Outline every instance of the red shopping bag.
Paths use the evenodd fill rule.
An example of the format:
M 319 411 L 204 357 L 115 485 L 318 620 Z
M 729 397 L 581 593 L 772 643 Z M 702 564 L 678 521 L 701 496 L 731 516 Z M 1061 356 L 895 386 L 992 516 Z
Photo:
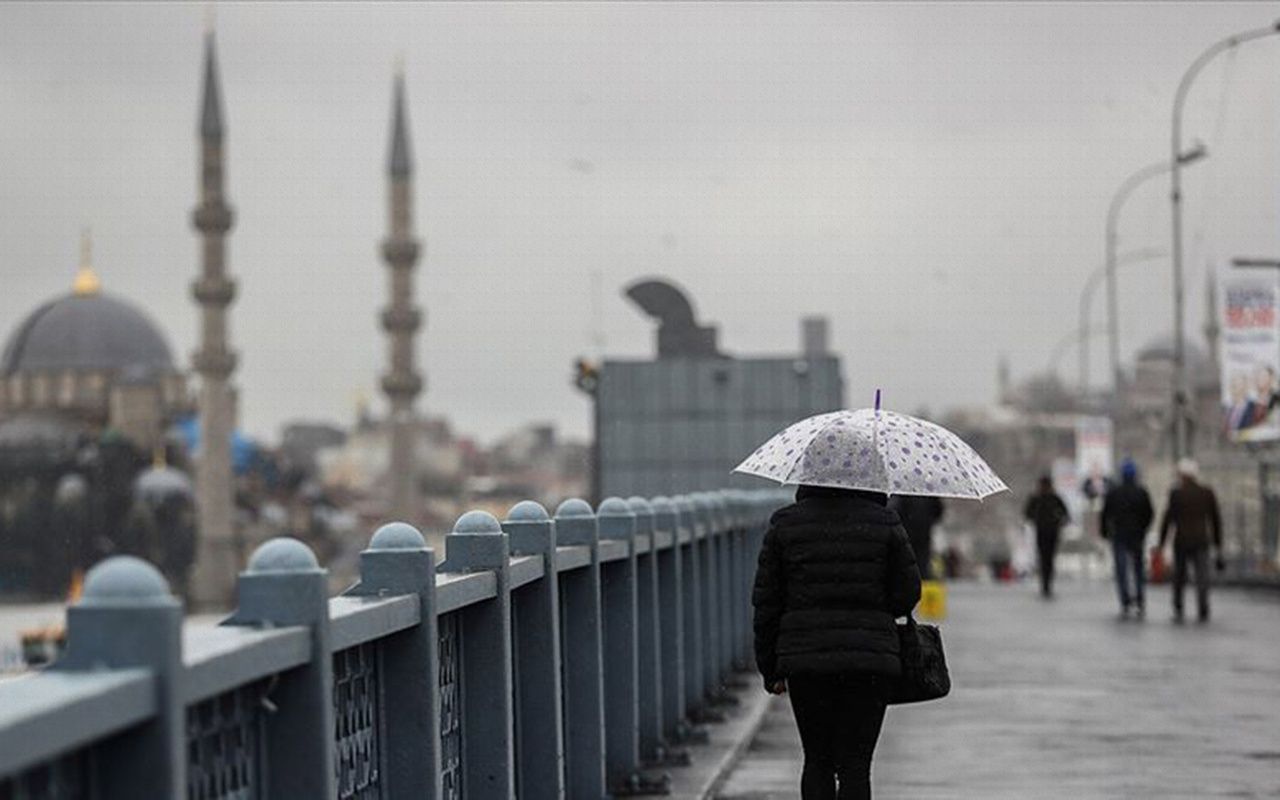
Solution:
M 1149 578 L 1152 583 L 1164 583 L 1167 579 L 1168 565 L 1165 558 L 1163 550 L 1159 548 L 1153 548 L 1151 552 L 1150 563 Z

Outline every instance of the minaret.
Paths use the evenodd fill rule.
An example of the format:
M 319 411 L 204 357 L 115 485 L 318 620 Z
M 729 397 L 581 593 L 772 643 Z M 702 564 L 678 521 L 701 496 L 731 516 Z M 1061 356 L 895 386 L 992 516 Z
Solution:
M 390 501 L 387 511 L 391 518 L 413 522 L 416 516 L 416 491 L 414 401 L 424 385 L 422 378 L 415 370 L 414 337 L 422 322 L 422 313 L 414 306 L 413 273 L 420 247 L 413 236 L 411 175 L 412 169 L 407 120 L 404 104 L 404 74 L 399 69 L 394 84 L 392 131 L 388 164 L 389 180 L 389 231 L 382 247 L 382 255 L 389 268 L 389 304 L 381 314 L 381 323 L 389 338 L 389 369 L 382 379 L 382 387 L 390 406 L 388 433 L 390 437 Z
M 240 563 L 233 526 L 233 494 L 230 440 L 236 416 L 234 391 L 229 381 L 237 363 L 235 353 L 229 348 L 227 313 L 235 295 L 235 283 L 227 275 L 225 261 L 225 237 L 232 224 L 232 212 L 224 198 L 224 134 L 213 30 L 207 31 L 202 105 L 199 125 L 201 168 L 200 202 L 193 211 L 192 221 L 202 240 L 202 274 L 192 283 L 192 295 L 201 308 L 201 343 L 193 358 L 193 368 L 202 378 L 199 397 L 200 443 L 196 480 L 199 549 L 192 582 L 192 600 L 198 605 L 221 606 L 231 600 Z

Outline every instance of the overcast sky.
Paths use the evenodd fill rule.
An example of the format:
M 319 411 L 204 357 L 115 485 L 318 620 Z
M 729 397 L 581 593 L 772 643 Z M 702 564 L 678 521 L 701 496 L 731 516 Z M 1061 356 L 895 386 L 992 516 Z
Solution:
M 719 325 L 722 348 L 735 355 L 795 353 L 802 315 L 828 315 L 852 406 L 868 405 L 877 386 L 899 410 L 985 405 L 996 399 L 996 359 L 1006 353 L 1016 379 L 1048 369 L 1053 346 L 1076 329 L 1081 288 L 1103 259 L 1106 206 L 1127 174 L 1168 156 L 1172 95 L 1184 68 L 1214 40 L 1280 18 L 1279 4 L 676 4 L 430 3 L 218 4 L 215 15 L 227 131 L 229 200 L 237 212 L 227 262 L 241 289 L 231 314 L 243 427 L 271 440 L 288 419 L 349 421 L 360 392 L 382 405 L 376 386 L 387 357 L 376 319 L 388 291 L 377 247 L 385 231 L 385 165 L 394 63 L 404 54 L 416 175 L 416 228 L 426 247 L 417 272 L 417 301 L 427 314 L 418 349 L 427 384 L 419 409 L 452 417 L 461 431 L 488 440 L 526 421 L 553 421 L 571 435 L 588 432 L 589 404 L 568 383 L 578 355 L 646 356 L 653 351 L 653 326 L 620 293 L 635 278 L 664 275 L 689 290 L 700 318 Z M 197 195 L 196 127 L 205 7 L 198 4 L 0 3 L 0 327 L 5 338 L 38 303 L 68 291 L 77 266 L 79 230 L 92 225 L 96 265 L 106 290 L 134 301 L 160 323 L 184 366 L 196 344 L 198 313 L 188 289 L 200 266 L 189 216 Z M 1186 173 L 1188 316 L 1198 336 L 1206 268 L 1239 255 L 1280 257 L 1280 36 L 1217 59 L 1197 80 L 1187 103 L 1186 140 L 1203 139 L 1212 156 Z M 1128 356 L 1170 329 L 1172 308 L 1168 257 L 1124 267 L 1120 278 L 1122 351 Z M 1121 250 L 1169 249 L 1168 181 L 1156 179 L 1132 196 L 1121 221 Z M 1097 339 L 1092 361 L 1096 383 L 1103 380 L 1106 340 Z M 1075 350 L 1057 363 L 1064 378 L 1076 379 Z

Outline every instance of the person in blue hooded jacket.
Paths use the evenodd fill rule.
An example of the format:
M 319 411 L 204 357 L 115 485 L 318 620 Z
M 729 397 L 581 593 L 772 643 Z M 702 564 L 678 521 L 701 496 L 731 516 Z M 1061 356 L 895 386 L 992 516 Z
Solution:
M 1145 615 L 1144 585 L 1145 581 L 1143 557 L 1145 539 L 1155 515 L 1149 493 L 1139 482 L 1137 464 L 1127 457 L 1121 464 L 1121 482 L 1109 490 L 1105 496 L 1101 518 L 1101 534 L 1111 542 L 1114 560 L 1116 585 L 1121 606 L 1121 618 L 1127 618 L 1133 610 L 1140 619 Z

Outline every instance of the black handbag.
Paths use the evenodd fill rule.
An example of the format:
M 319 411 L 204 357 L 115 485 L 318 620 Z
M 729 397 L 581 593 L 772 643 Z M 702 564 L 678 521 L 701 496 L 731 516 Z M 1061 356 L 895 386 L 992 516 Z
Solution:
M 907 704 L 937 699 L 947 695 L 952 686 L 945 658 L 940 631 L 937 626 L 917 623 L 909 614 L 905 624 L 897 626 L 900 647 L 901 673 L 890 695 L 889 704 Z

